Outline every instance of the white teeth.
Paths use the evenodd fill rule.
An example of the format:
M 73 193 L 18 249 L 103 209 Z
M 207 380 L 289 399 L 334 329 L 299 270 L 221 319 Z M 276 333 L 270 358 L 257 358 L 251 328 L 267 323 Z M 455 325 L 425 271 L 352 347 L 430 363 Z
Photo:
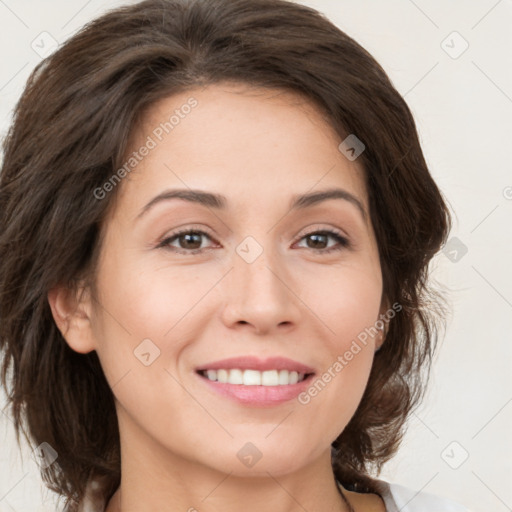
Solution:
M 284 385 L 288 384 L 289 378 L 289 372 L 286 370 L 280 370 L 279 373 L 279 379 L 278 384 L 280 385 Z
M 228 382 L 231 384 L 244 384 L 244 376 L 242 370 L 237 369 L 233 369 L 229 371 L 229 375 Z
M 217 378 L 218 382 L 223 383 L 227 383 L 229 375 L 227 371 L 228 370 L 220 369 L 218 370 L 217 371 Z
M 261 372 L 256 370 L 226 369 L 221 369 L 217 370 L 206 370 L 201 373 L 210 380 L 222 383 L 250 385 L 255 385 L 272 386 L 296 384 L 304 379 L 305 374 L 294 371 L 282 370 L 270 370 Z
M 262 377 L 261 372 L 254 370 L 245 370 L 243 373 L 243 384 L 246 385 L 261 385 L 261 383 Z
M 262 382 L 261 380 L 262 385 L 271 386 L 275 386 L 279 384 L 279 378 L 277 370 L 269 370 L 271 371 L 266 371 L 262 372 Z

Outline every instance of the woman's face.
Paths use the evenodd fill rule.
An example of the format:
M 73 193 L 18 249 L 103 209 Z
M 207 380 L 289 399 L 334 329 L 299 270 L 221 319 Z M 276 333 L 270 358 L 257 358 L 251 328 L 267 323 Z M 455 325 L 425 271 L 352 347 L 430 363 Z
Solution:
M 233 474 L 286 474 L 330 453 L 330 443 L 340 434 L 356 410 L 366 385 L 378 339 L 369 336 L 356 353 L 353 343 L 364 330 L 373 326 L 381 314 L 382 281 L 378 250 L 371 224 L 362 168 L 338 149 L 341 140 L 314 107 L 289 92 L 266 91 L 226 83 L 176 95 L 158 103 L 148 112 L 132 138 L 126 176 L 121 180 L 118 200 L 105 226 L 105 237 L 97 271 L 98 296 L 92 302 L 90 332 L 72 347 L 81 353 L 96 350 L 116 400 L 123 449 L 157 458 L 178 459 Z M 270 361 L 264 373 L 256 372 L 252 360 L 215 364 L 227 358 L 287 359 L 288 367 L 281 361 Z M 298 198 L 336 189 L 346 196 L 316 201 Z M 234 372 L 208 372 L 210 376 L 247 384 L 212 382 L 197 370 L 234 368 Z M 314 374 L 301 384 L 287 380 L 285 370 Z M 182 198 L 170 196 L 180 190 Z M 337 234 L 349 243 L 339 242 Z

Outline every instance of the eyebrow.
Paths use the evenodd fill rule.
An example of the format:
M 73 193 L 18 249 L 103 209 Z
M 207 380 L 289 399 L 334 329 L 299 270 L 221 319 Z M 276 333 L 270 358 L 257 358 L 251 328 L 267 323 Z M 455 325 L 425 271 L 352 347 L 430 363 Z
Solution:
M 199 190 L 187 189 L 175 189 L 171 190 L 166 190 L 149 201 L 142 209 L 135 219 L 138 219 L 148 212 L 152 207 L 161 202 L 175 199 L 179 199 L 193 203 L 220 210 L 226 210 L 228 202 L 227 198 L 221 194 L 207 192 Z M 292 197 L 289 206 L 289 210 L 304 209 L 316 205 L 324 201 L 332 199 L 339 199 L 344 200 L 355 206 L 365 221 L 367 220 L 367 214 L 361 201 L 355 196 L 346 190 L 339 188 L 335 188 L 304 194 L 297 194 Z

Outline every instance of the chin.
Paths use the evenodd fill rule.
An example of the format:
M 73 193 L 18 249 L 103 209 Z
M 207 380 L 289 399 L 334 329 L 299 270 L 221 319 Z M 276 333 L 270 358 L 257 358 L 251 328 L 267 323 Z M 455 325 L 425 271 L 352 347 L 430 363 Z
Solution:
M 275 442 L 265 439 L 260 440 L 256 437 L 245 437 L 243 441 L 231 440 L 229 446 L 225 448 L 225 455 L 219 465 L 218 459 L 216 464 L 217 470 L 241 477 L 252 477 L 259 476 L 268 478 L 269 473 L 273 476 L 285 475 L 293 472 L 308 464 L 308 460 L 312 459 L 313 455 L 298 447 L 297 443 L 287 445 L 280 439 L 276 437 Z

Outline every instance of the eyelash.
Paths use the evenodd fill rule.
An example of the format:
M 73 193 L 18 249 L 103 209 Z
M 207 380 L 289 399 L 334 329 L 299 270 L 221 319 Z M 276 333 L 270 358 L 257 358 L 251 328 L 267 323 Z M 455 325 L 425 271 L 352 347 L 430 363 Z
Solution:
M 180 236 L 186 234 L 197 234 L 204 235 L 213 241 L 212 237 L 205 232 L 200 230 L 184 229 L 185 230 L 178 231 L 163 239 L 157 246 L 157 248 L 161 248 L 181 254 L 191 255 L 201 253 L 207 249 L 191 249 L 193 250 L 178 249 L 169 245 L 169 244 Z M 318 230 L 307 233 L 300 238 L 299 242 L 305 238 L 314 235 L 326 235 L 332 237 L 338 242 L 338 246 L 334 246 L 327 249 L 311 249 L 312 251 L 324 254 L 351 248 L 351 244 L 349 240 L 338 232 L 333 230 Z

